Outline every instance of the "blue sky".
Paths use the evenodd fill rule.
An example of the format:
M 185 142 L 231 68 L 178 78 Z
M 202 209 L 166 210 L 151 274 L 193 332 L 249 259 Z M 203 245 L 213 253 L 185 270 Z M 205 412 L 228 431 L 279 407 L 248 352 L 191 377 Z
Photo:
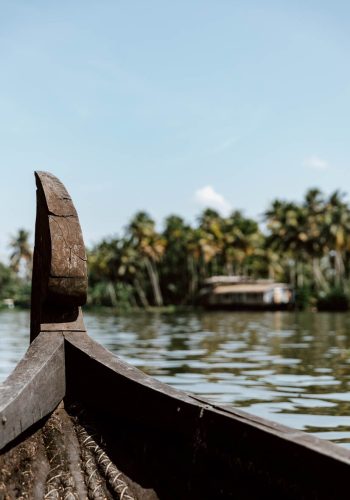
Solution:
M 350 64 L 350 3 L 345 1 L 183 0 L 43 1 L 0 0 L 0 44 L 1 66 L 0 91 L 0 255 L 4 256 L 9 238 L 19 227 L 34 228 L 35 210 L 34 170 L 50 170 L 65 183 L 77 207 L 86 241 L 89 245 L 103 236 L 119 232 L 138 209 L 146 209 L 160 224 L 166 215 L 176 212 L 191 222 L 205 205 L 211 205 L 226 213 L 232 208 L 242 208 L 248 216 L 261 214 L 274 197 L 300 199 L 308 187 L 318 186 L 327 193 L 335 189 L 350 190 Z

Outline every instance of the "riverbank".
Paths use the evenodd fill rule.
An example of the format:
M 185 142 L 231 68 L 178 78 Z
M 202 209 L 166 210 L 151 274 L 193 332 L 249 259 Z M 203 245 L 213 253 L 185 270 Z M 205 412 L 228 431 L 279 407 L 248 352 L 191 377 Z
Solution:
M 208 309 L 199 305 L 174 305 L 139 307 L 127 306 L 118 307 L 114 306 L 107 306 L 86 304 L 82 309 L 87 312 L 99 314 L 125 315 L 134 314 L 166 314 L 170 315 L 191 313 L 207 311 L 235 312 L 236 313 L 247 311 L 252 313 L 259 312 L 270 312 L 277 311 L 280 309 L 265 309 L 261 308 L 257 309 L 251 308 L 247 309 L 231 308 L 222 308 L 218 307 Z M 347 297 L 336 297 L 308 300 L 307 304 L 297 304 L 293 307 L 288 308 L 288 312 L 346 312 L 350 310 L 350 304 Z M 15 304 L 10 307 L 0 303 L 0 311 L 30 311 L 30 303 L 25 302 L 20 304 Z
M 120 307 L 107 306 L 85 305 L 83 308 L 83 310 L 90 313 L 103 314 L 121 314 L 125 315 L 134 314 L 167 314 L 171 315 L 176 314 L 184 314 L 194 312 L 202 311 L 204 309 L 198 306 L 168 305 L 159 307 L 157 306 L 149 306 L 144 308 L 140 307 Z

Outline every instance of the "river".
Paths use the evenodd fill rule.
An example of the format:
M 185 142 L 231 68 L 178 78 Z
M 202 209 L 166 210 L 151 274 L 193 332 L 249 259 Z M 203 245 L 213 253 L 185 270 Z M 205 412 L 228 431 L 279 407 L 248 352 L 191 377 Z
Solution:
M 188 392 L 193 392 L 216 402 L 234 405 L 252 413 L 316 435 L 350 448 L 350 313 L 311 313 L 265 312 L 261 313 L 197 312 L 174 314 L 141 313 L 117 316 L 87 312 L 83 315 L 90 335 L 124 360 L 162 381 Z M 0 311 L 0 381 L 5 379 L 27 348 L 29 336 L 29 314 L 22 311 Z

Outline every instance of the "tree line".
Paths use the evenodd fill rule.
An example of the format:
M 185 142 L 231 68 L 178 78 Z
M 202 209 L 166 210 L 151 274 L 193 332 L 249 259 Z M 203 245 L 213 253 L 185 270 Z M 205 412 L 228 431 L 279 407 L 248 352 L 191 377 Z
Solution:
M 275 199 L 258 220 L 248 217 L 237 209 L 225 218 L 213 209 L 205 209 L 192 225 L 177 215 L 167 216 L 162 231 L 157 230 L 155 222 L 147 212 L 136 213 L 120 236 L 105 238 L 88 251 L 89 279 L 89 304 L 99 306 L 112 306 L 117 308 L 174 305 L 194 305 L 198 303 L 199 291 L 206 277 L 217 275 L 242 275 L 254 278 L 267 278 L 292 284 L 296 290 L 299 307 L 325 303 L 330 300 L 348 302 L 350 275 L 350 207 L 343 194 L 338 190 L 327 196 L 318 189 L 309 189 L 301 202 Z M 30 251 L 27 232 L 21 229 L 11 243 L 12 252 L 9 266 L 0 266 L 0 295 L 12 293 L 4 285 L 4 269 L 18 278 L 21 262 L 26 261 L 21 277 L 24 283 L 30 274 Z
M 272 202 L 259 221 L 245 216 L 241 211 L 235 210 L 227 217 L 222 217 L 216 210 L 206 209 L 200 214 L 195 225 L 190 225 L 177 215 L 171 215 L 165 220 L 164 229 L 158 233 L 153 219 L 145 212 L 138 212 L 129 223 L 122 237 L 105 239 L 89 251 L 91 303 L 117 306 L 122 303 L 142 306 L 170 304 L 184 305 L 197 303 L 199 290 L 206 278 L 213 275 L 242 275 L 254 278 L 267 278 L 292 284 L 297 292 L 297 299 L 300 307 L 312 305 L 332 298 L 345 300 L 348 293 L 350 265 L 350 208 L 343 193 L 336 191 L 327 196 L 318 189 L 309 189 L 300 203 L 276 199 Z
M 30 305 L 31 282 L 32 258 L 32 249 L 29 240 L 30 233 L 24 229 L 20 229 L 15 236 L 11 237 L 9 245 L 10 249 L 9 265 L 0 262 L 0 308 L 4 305 L 4 301 L 10 300 L 10 304 L 14 304 L 26 307 Z

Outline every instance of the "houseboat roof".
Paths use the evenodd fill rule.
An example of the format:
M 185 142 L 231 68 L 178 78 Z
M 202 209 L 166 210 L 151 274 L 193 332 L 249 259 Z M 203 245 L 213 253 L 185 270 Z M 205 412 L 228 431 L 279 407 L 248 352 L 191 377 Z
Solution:
M 232 275 L 228 276 L 222 275 L 223 276 L 217 275 L 219 276 L 212 276 L 204 280 L 204 284 L 214 286 L 222 284 L 228 285 L 231 284 L 233 285 L 238 284 L 250 284 L 254 283 L 265 284 L 272 284 L 275 282 L 269 279 L 261 279 L 257 280 L 251 277 L 246 276 Z
M 117 357 L 89 337 L 84 325 L 81 307 L 86 301 L 87 287 L 87 267 L 85 249 L 78 217 L 70 196 L 61 182 L 49 173 L 36 173 L 37 187 L 37 206 L 31 308 L 31 343 L 24 357 L 9 377 L 0 387 L 0 498 L 51 498 L 148 500 L 184 498 L 202 499 L 261 498 L 298 500 L 302 498 L 332 499 L 342 497 L 335 492 L 347 491 L 350 472 L 350 450 L 226 405 L 213 404 L 200 395 L 187 394 L 150 377 Z
M 282 283 L 278 283 L 271 282 L 267 283 L 252 283 L 238 284 L 217 286 L 213 289 L 212 293 L 217 294 L 224 294 L 253 293 L 264 293 L 269 290 L 276 288 L 276 287 L 281 288 L 289 288 L 289 285 Z

